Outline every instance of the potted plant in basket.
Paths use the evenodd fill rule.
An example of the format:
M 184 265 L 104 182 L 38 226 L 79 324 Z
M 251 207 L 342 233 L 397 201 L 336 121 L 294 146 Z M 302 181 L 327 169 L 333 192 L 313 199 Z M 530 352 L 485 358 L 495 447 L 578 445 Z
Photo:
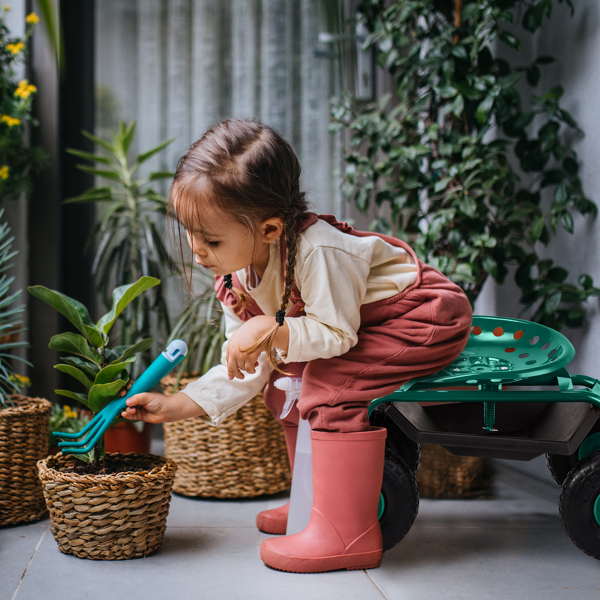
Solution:
M 289 488 L 291 480 L 282 430 L 265 406 L 261 392 L 218 427 L 210 426 L 199 417 L 164 424 L 165 454 L 176 462 L 178 467 L 173 490 L 185 496 L 232 498 L 272 494 Z M 177 392 L 187 384 L 201 376 L 220 361 L 222 345 L 225 339 L 224 319 L 215 292 L 207 292 L 195 296 L 174 327 L 170 339 L 183 339 L 188 347 L 188 353 L 178 372 L 162 379 L 163 392 L 167 395 Z
M 370 32 L 363 46 L 375 49 L 378 63 L 395 92 L 372 103 L 359 102 L 350 93 L 332 103 L 333 130 L 347 132 L 349 140 L 342 191 L 363 212 L 373 204 L 387 209 L 371 224 L 374 230 L 408 239 L 422 259 L 436 267 L 462 287 L 473 304 L 489 278 L 501 285 L 511 275 L 522 294 L 520 301 L 532 320 L 559 330 L 564 326 L 579 327 L 583 324 L 583 301 L 600 293 L 589 274 L 577 274 L 576 284 L 566 281 L 570 273 L 539 251 L 559 229 L 574 233 L 574 214 L 595 216 L 598 208 L 583 192 L 577 155 L 568 142 L 573 133 L 582 133 L 572 116 L 561 106 L 562 87 L 556 86 L 539 94 L 521 93 L 520 79 L 534 89 L 541 80 L 541 69 L 555 60 L 543 55 L 523 65 L 511 50 L 519 51 L 521 45 L 514 22 L 533 34 L 552 13 L 553 0 L 444 0 L 411 0 L 382 3 L 377 0 L 365 0 L 361 5 L 359 18 Z M 422 468 L 417 479 L 421 494 L 466 497 L 469 489 L 489 494 L 489 465 L 485 459 L 452 457 L 445 451 L 439 468 L 432 466 L 431 486 L 424 480 Z M 460 476 L 450 482 L 451 462 L 460 467 Z M 571 0 L 558 0 L 573 8 Z M 473 482 L 484 483 L 477 490 Z
M 105 453 L 103 438 L 86 454 L 52 456 L 38 462 L 38 470 L 51 520 L 51 529 L 61 551 L 84 558 L 108 560 L 143 556 L 159 548 L 165 530 L 172 486 L 176 467 L 170 459 L 152 455 Z M 116 288 L 113 294 L 112 309 L 94 324 L 86 308 L 80 302 L 42 286 L 29 287 L 30 294 L 51 305 L 72 323 L 79 333 L 69 332 L 53 336 L 48 347 L 64 354 L 56 368 L 72 376 L 83 391 L 56 390 L 56 393 L 82 403 L 94 414 L 98 413 L 127 386 L 130 370 L 140 353 L 149 348 L 153 340 L 148 338 L 131 345 L 109 346 L 109 334 L 118 317 L 136 297 L 161 282 L 157 278 L 143 277 L 134 283 Z
M 41 488 L 37 475 L 36 462 L 48 454 L 47 430 L 51 403 L 44 399 L 21 396 L 21 388 L 28 384 L 28 379 L 14 372 L 14 361 L 27 362 L 22 358 L 11 353 L 16 349 L 27 347 L 27 343 L 17 340 L 22 324 L 20 317 L 25 309 L 23 305 L 15 306 L 22 291 L 11 293 L 9 288 L 14 279 L 6 275 L 6 270 L 12 266 L 9 261 L 17 253 L 11 251 L 13 237 L 7 238 L 10 231 L 8 224 L 0 224 L 0 507 L 0 526 L 38 520 L 47 512 Z M 0 220 L 4 213 L 0 209 Z

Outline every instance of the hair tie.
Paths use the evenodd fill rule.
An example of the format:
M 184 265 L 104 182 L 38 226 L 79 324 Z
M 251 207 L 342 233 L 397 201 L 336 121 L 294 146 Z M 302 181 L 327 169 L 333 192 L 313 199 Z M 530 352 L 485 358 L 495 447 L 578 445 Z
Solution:
M 232 279 L 232 275 L 230 274 L 224 276 L 224 287 L 229 290 L 232 290 L 233 286 Z
M 286 315 L 285 310 L 278 310 L 275 317 L 277 322 L 279 326 L 283 326 L 284 323 L 285 313 Z

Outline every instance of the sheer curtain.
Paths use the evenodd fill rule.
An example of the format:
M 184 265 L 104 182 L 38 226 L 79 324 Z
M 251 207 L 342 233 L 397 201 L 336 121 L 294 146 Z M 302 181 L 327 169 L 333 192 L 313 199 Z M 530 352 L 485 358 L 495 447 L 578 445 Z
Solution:
M 339 91 L 339 67 L 336 56 L 319 43 L 319 33 L 331 30 L 331 12 L 338 3 L 325 0 L 103 0 L 96 3 L 96 132 L 101 135 L 121 121 L 137 120 L 137 132 L 134 150 L 145 151 L 167 138 L 177 138 L 162 155 L 151 160 L 145 169 L 172 169 L 188 145 L 219 119 L 231 117 L 255 117 L 276 128 L 296 149 L 303 167 L 303 184 L 316 210 L 343 216 L 336 174 L 339 163 L 339 144 L 327 131 L 329 120 L 329 97 Z

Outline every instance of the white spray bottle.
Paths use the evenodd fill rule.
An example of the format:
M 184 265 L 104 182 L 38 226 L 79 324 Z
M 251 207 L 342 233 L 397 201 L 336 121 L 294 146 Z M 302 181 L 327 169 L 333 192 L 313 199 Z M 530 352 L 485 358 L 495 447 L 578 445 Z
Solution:
M 290 535 L 302 531 L 307 526 L 310 519 L 313 498 L 312 475 L 312 457 L 311 448 L 310 425 L 307 420 L 299 419 L 298 430 L 290 499 L 290 504 L 286 534 Z M 294 378 L 284 377 L 276 380 L 273 385 L 286 393 L 286 399 L 281 416 L 282 419 L 287 416 L 300 396 L 302 382 L 301 378 Z

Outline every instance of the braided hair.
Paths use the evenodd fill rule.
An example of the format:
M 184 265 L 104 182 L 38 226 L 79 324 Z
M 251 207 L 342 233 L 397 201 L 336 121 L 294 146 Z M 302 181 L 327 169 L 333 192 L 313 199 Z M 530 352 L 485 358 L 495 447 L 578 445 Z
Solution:
M 204 205 L 211 203 L 253 232 L 266 220 L 273 217 L 281 218 L 284 228 L 282 248 L 285 252 L 284 284 L 279 309 L 275 316 L 273 328 L 245 352 L 251 352 L 261 349 L 266 351 L 269 362 L 276 370 L 281 371 L 274 360 L 272 349 L 276 333 L 282 325 L 293 287 L 298 245 L 298 222 L 309 211 L 304 192 L 300 190 L 300 164 L 292 147 L 274 129 L 252 119 L 229 119 L 214 126 L 192 145 L 179 161 L 169 195 L 168 213 L 173 218 L 170 222 L 178 225 L 179 244 L 185 273 L 185 262 L 183 258 L 182 227 L 192 229 L 195 223 L 201 222 Z M 243 310 L 246 302 L 243 292 L 231 286 L 239 299 L 233 310 Z M 186 278 L 191 291 L 191 273 Z M 231 278 L 225 278 L 225 286 L 231 285 Z

